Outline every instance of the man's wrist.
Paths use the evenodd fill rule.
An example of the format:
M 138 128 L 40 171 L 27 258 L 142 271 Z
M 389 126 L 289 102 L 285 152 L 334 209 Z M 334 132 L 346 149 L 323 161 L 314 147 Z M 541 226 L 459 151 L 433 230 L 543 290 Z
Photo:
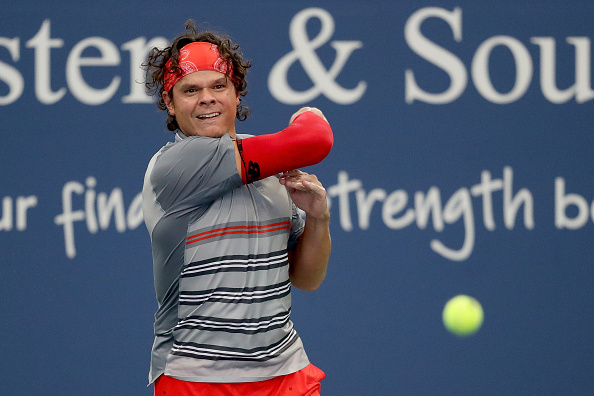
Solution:
M 318 216 L 316 216 L 310 215 L 306 213 L 306 222 L 308 221 L 311 223 L 315 223 L 321 225 L 328 225 L 330 221 L 330 212 L 328 208 L 322 215 Z

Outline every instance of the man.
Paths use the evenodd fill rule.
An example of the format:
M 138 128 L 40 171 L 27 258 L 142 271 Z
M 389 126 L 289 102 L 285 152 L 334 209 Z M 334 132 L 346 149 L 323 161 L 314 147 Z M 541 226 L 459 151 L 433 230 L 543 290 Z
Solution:
M 198 33 L 191 21 L 186 25 L 186 32 L 164 50 L 153 49 L 147 64 L 147 85 L 156 91 L 160 108 L 168 112 L 167 127 L 176 133 L 175 141 L 166 145 L 151 159 L 145 176 L 143 192 L 143 210 L 152 245 L 155 288 L 159 306 L 155 318 L 155 335 L 149 380 L 155 383 L 155 395 L 318 395 L 324 373 L 310 363 L 290 319 L 291 285 L 306 290 L 316 290 L 324 279 L 330 252 L 329 213 L 325 190 L 315 176 L 295 169 L 320 162 L 330 151 L 333 141 L 332 131 L 319 109 L 303 108 L 292 116 L 288 128 L 274 134 L 249 137 L 236 135 L 235 119 L 245 120 L 250 110 L 240 102 L 246 91 L 245 75 L 250 63 L 242 58 L 237 46 L 227 38 L 206 32 Z M 296 206 L 307 214 L 304 222 Z

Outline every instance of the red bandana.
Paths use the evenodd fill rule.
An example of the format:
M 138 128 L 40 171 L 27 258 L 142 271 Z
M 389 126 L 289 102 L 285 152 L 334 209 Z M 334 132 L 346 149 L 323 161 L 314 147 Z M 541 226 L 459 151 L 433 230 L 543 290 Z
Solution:
M 231 62 L 223 60 L 220 56 L 217 44 L 206 42 L 193 42 L 186 45 L 180 50 L 178 63 L 181 70 L 175 71 L 170 70 L 171 64 L 171 59 L 167 61 L 164 77 L 164 88 L 168 93 L 180 79 L 187 75 L 197 71 L 208 70 L 215 71 L 232 76 L 232 71 Z

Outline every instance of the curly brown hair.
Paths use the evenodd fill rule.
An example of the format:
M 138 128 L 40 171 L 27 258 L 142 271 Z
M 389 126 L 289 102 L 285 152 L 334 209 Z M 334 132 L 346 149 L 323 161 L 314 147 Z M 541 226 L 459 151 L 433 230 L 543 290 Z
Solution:
M 232 42 L 227 35 L 210 31 L 198 32 L 193 20 L 188 20 L 185 24 L 186 33 L 173 40 L 171 46 L 163 49 L 153 48 L 149 53 L 147 62 L 142 65 L 146 72 L 145 86 L 150 94 L 157 97 L 157 105 L 160 110 L 168 110 L 163 98 L 164 86 L 164 77 L 167 60 L 171 59 L 171 71 L 175 73 L 179 70 L 178 59 L 181 48 L 192 42 L 209 42 L 218 45 L 220 57 L 225 60 L 229 60 L 232 66 L 232 75 L 231 80 L 240 96 L 240 102 L 237 108 L 236 118 L 240 121 L 244 121 L 251 113 L 249 106 L 242 104 L 241 99 L 248 93 L 246 77 L 247 69 L 252 66 L 249 60 L 244 59 L 238 44 Z M 168 130 L 173 131 L 179 130 L 179 126 L 174 116 L 169 114 L 166 123 Z M 168 92 L 170 98 L 173 99 L 173 89 Z

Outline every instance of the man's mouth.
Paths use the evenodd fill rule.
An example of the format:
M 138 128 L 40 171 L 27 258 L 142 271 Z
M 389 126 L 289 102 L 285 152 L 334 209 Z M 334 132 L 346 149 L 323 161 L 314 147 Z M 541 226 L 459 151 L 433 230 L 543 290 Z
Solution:
M 198 115 L 197 119 L 206 119 L 213 118 L 220 115 L 222 113 L 216 112 L 213 113 Z

